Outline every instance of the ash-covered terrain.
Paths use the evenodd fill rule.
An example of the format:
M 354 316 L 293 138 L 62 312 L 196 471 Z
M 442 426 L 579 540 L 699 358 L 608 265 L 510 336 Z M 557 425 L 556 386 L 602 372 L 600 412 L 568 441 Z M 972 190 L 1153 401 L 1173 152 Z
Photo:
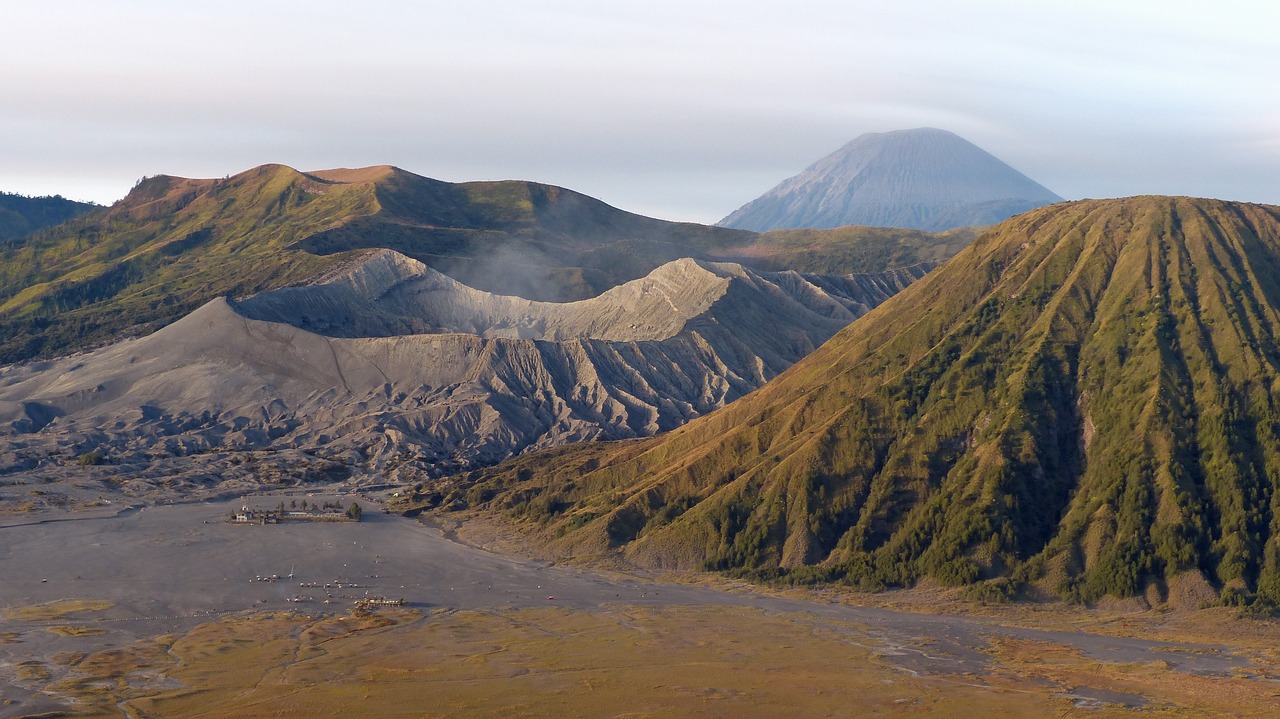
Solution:
M 54 360 L 36 361 L 0 369 L 0 479 L 13 488 L 0 494 L 11 508 L 87 501 L 105 491 L 198 493 L 236 491 L 253 485 L 359 479 L 367 483 L 410 481 L 494 463 L 525 451 L 580 441 L 648 436 L 668 430 L 748 393 L 796 362 L 843 327 L 924 273 L 922 268 L 860 276 L 836 277 L 784 272 L 754 272 L 739 265 L 683 259 L 590 299 L 565 303 L 539 302 L 474 290 L 392 250 L 371 251 L 305 286 L 270 291 L 238 301 L 220 298 L 149 336 Z M 71 479 L 45 492 L 24 487 Z

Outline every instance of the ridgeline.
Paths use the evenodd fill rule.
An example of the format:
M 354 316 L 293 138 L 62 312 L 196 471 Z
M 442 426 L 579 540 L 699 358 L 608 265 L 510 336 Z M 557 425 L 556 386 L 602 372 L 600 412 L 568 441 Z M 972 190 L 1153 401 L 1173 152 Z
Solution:
M 9 243 L 19 243 L 36 231 L 62 223 L 99 208 L 91 203 L 71 201 L 60 196 L 30 197 L 18 194 L 0 192 L 0 244 Z
M 221 296 L 239 297 L 311 281 L 355 261 L 371 248 L 391 248 L 475 288 L 549 302 L 590 298 L 674 260 L 687 257 L 736 261 L 767 270 L 790 269 L 843 275 L 928 267 L 959 249 L 973 233 L 944 236 L 854 227 L 802 239 L 786 236 L 758 241 L 756 233 L 653 219 L 629 213 L 568 189 L 522 181 L 446 183 L 388 166 L 304 173 L 279 165 L 266 165 L 226 178 L 201 180 L 162 176 L 142 179 L 126 199 L 0 247 L 0 364 L 67 353 L 154 330 Z

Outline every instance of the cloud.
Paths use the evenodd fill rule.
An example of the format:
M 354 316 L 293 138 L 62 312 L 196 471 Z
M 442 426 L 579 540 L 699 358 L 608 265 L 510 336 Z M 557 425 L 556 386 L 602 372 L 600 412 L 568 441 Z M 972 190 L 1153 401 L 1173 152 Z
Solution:
M 268 161 L 308 168 L 386 163 L 449 180 L 520 178 L 563 184 L 634 211 L 711 222 L 860 133 L 929 125 L 954 130 L 1061 194 L 1071 197 L 1160 192 L 1215 195 L 1276 202 L 1276 122 L 1280 98 L 1270 91 L 1280 48 L 1271 32 L 1280 11 L 1248 4 L 1171 2 L 1034 4 L 989 0 L 974 3 L 710 2 L 587 3 L 556 0 L 541 3 L 351 4 L 316 2 L 185 4 L 150 2 L 25 4 L 9 9 L 0 41 L 0 63 L 23 70 L 0 75 L 0 190 L 92 187 L 97 200 L 115 199 L 144 173 L 220 176 Z

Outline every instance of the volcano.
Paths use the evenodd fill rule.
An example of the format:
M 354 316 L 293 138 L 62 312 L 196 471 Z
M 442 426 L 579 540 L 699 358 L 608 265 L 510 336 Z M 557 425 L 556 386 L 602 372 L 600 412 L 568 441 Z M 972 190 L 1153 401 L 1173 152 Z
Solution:
M 787 228 L 831 228 L 849 225 L 861 225 L 908 228 L 932 231 L 994 224 L 1020 213 L 1063 199 L 975 145 L 950 132 L 929 127 L 890 132 L 864 134 L 726 217 L 718 224 L 723 227 L 760 231 Z
M 1280 441 L 1276 426 L 1280 396 L 1280 207 L 1175 197 L 1137 197 L 1057 204 L 1005 221 L 936 270 L 860 319 L 773 381 L 738 402 L 658 438 L 629 444 L 585 446 L 554 454 L 532 455 L 472 477 L 464 499 L 542 522 L 565 553 L 613 552 L 650 566 L 712 569 L 799 581 L 842 581 L 865 587 L 909 586 L 927 578 L 949 585 L 969 585 L 982 596 L 1031 591 L 1087 602 L 1108 595 L 1183 606 L 1207 602 L 1280 604 Z

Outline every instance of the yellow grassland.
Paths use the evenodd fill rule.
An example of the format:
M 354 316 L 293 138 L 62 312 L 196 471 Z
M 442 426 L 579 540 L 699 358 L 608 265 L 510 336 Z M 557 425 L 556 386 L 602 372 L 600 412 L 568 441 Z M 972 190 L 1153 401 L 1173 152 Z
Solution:
M 1147 705 L 1136 709 L 1103 702 L 1087 711 L 1089 717 L 1214 716 L 1267 717 L 1280 712 L 1274 683 L 1246 677 L 1197 677 L 1173 671 L 1167 662 L 1108 663 L 1051 642 L 1007 639 L 992 642 L 990 670 L 982 675 L 914 675 L 891 666 L 874 627 L 801 615 L 771 615 L 755 609 L 686 606 L 661 608 L 617 606 L 590 612 L 553 608 L 486 612 L 389 610 L 365 617 L 315 617 L 286 613 L 242 616 L 204 624 L 187 634 L 75 658 L 69 675 L 47 689 L 72 698 L 90 716 L 120 716 L 119 702 L 134 717 L 383 716 L 448 717 L 486 716 L 767 717 L 787 716 L 988 717 L 1066 716 L 1078 711 L 1076 688 L 1144 697 Z M 1263 673 L 1275 673 L 1280 664 L 1262 632 L 1236 621 L 1240 633 L 1258 636 L 1249 652 Z M 1166 636 L 1201 633 L 1171 625 Z M 1202 633 L 1214 634 L 1213 617 Z

